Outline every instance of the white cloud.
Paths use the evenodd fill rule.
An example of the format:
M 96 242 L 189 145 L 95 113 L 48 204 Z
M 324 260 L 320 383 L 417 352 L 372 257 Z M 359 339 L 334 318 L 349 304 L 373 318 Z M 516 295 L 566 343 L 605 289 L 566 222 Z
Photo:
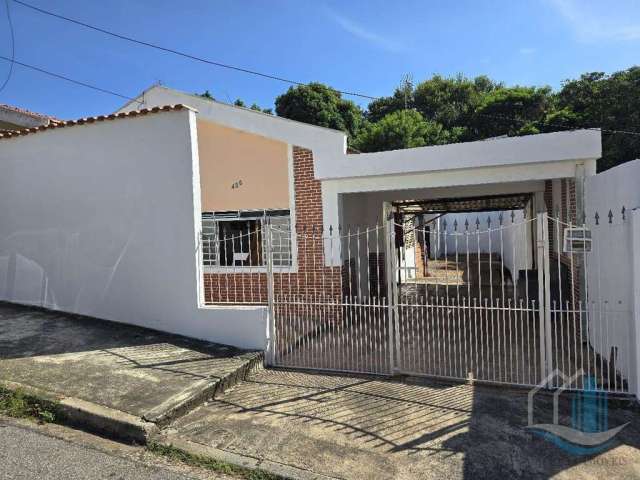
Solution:
M 388 51 L 397 52 L 405 50 L 405 46 L 401 42 L 374 32 L 368 29 L 362 25 L 326 7 L 326 11 L 329 17 L 339 26 L 344 30 L 352 35 L 373 45 Z
M 519 53 L 522 55 L 531 55 L 535 53 L 536 53 L 537 49 L 536 48 L 528 47 L 523 47 L 519 49 Z
M 591 42 L 607 40 L 620 41 L 631 41 L 640 40 L 640 3 L 633 1 L 629 3 L 623 2 L 587 2 L 583 0 L 548 0 L 548 2 L 569 25 L 578 39 L 585 42 Z

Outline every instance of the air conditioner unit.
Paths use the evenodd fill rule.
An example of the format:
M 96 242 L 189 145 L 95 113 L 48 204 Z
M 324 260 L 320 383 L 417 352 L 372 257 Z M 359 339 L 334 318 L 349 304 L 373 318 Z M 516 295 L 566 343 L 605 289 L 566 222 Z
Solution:
M 591 252 L 592 246 L 592 240 L 591 231 L 584 227 L 569 227 L 564 229 L 564 244 L 563 249 L 564 253 L 586 253 Z

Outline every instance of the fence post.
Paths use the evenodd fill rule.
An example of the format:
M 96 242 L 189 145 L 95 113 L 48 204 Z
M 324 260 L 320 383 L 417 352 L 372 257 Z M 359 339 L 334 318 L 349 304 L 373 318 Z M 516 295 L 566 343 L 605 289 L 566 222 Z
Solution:
M 549 277 L 548 244 L 549 240 L 547 232 L 547 214 L 543 212 L 537 214 L 536 225 L 537 223 L 537 261 L 538 285 L 539 330 L 540 368 L 541 379 L 544 379 L 549 373 L 549 364 L 546 357 L 552 353 L 547 342 L 550 342 L 550 331 L 548 331 L 547 322 L 549 295 Z
M 197 233 L 196 248 L 196 255 L 197 269 L 198 281 L 197 286 L 198 306 L 200 307 L 206 304 L 205 286 L 205 271 L 204 267 L 203 240 L 203 233 L 201 229 Z
M 274 296 L 273 256 L 272 251 L 272 231 L 270 222 L 267 216 L 264 224 L 266 232 L 265 252 L 266 256 L 267 274 L 267 294 L 268 306 L 267 319 L 268 323 L 267 342 L 267 350 L 266 361 L 267 365 L 274 365 L 276 358 L 276 342 Z
M 631 335 L 632 352 L 631 361 L 631 370 L 629 390 L 636 396 L 636 399 L 640 399 L 640 209 L 634 209 L 630 212 L 632 271 L 632 296 Z
M 395 231 L 393 213 L 389 212 L 386 219 L 386 227 L 385 231 L 387 250 L 385 253 L 386 261 L 386 271 L 388 319 L 388 342 L 390 373 L 394 374 L 397 367 L 395 359 L 395 353 L 398 352 L 398 344 L 399 340 L 396 329 L 397 327 L 397 300 L 395 249 Z

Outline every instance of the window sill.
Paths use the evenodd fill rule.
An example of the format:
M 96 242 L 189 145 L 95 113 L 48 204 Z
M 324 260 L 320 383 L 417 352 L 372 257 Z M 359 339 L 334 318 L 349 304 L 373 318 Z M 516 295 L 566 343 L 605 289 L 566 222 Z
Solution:
M 232 267 L 215 267 L 205 266 L 203 269 L 203 273 L 216 274 L 252 274 L 267 273 L 267 267 L 246 267 L 242 266 Z M 298 271 L 297 266 L 292 266 L 290 267 L 273 267 L 273 273 L 297 273 Z

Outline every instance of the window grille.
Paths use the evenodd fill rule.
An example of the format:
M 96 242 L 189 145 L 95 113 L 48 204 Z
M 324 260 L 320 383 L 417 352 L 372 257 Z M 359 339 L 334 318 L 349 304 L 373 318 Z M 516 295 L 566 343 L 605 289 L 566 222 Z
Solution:
M 265 249 L 265 236 L 267 221 L 270 225 L 269 231 L 271 232 L 273 263 L 274 267 L 288 267 L 292 265 L 292 247 L 290 214 L 288 210 L 269 210 L 261 211 L 208 212 L 202 213 L 202 229 L 203 265 L 209 267 L 266 267 Z

